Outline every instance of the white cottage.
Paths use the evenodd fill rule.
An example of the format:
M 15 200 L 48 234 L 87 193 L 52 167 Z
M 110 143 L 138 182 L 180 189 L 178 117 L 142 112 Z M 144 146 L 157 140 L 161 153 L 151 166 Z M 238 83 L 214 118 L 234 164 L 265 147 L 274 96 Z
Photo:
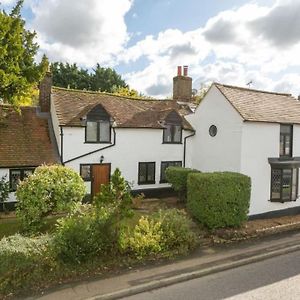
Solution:
M 250 208 L 250 215 L 258 215 L 263 214 L 272 215 L 300 212 L 298 193 L 299 187 L 298 172 L 300 164 L 300 102 L 288 94 L 275 93 L 255 90 L 214 83 L 209 90 L 194 114 L 188 116 L 187 118 L 196 130 L 196 134 L 190 141 L 188 146 L 189 152 L 188 165 L 205 172 L 222 171 L 232 171 L 242 173 L 251 177 L 252 183 L 252 190 Z

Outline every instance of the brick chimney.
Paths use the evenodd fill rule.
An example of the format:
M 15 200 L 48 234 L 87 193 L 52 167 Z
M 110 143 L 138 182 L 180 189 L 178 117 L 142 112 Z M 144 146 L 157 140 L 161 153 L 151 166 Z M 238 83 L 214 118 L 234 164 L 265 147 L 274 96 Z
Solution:
M 47 71 L 46 75 L 45 76 L 42 80 L 39 85 L 39 105 L 41 108 L 41 112 L 50 112 L 51 91 L 52 83 L 52 75 L 50 71 Z
M 177 101 L 184 102 L 190 102 L 192 99 L 192 78 L 188 76 L 188 66 L 183 66 L 183 76 L 182 73 L 182 67 L 178 65 L 177 72 L 177 76 L 173 78 L 173 99 Z

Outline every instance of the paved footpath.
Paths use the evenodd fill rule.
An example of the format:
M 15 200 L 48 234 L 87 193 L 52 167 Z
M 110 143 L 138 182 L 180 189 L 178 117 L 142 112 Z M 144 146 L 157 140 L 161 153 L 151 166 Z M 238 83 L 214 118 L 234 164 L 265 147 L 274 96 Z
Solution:
M 151 266 L 143 267 L 138 267 L 115 276 L 105 277 L 73 284 L 64 285 L 57 289 L 49 290 L 43 295 L 28 298 L 26 299 L 58 300 L 56 299 L 73 300 L 117 299 L 124 297 L 181 282 L 244 265 L 276 256 L 300 250 L 300 232 L 289 232 L 291 233 L 279 234 L 259 239 L 225 245 L 210 247 L 204 247 L 200 248 L 191 255 L 185 258 L 162 263 L 155 263 Z

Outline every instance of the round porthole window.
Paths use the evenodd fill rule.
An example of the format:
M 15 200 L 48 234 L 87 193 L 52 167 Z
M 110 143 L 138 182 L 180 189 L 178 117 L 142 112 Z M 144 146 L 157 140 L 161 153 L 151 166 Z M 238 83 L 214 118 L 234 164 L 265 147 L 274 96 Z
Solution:
M 211 137 L 215 137 L 217 133 L 217 127 L 215 125 L 211 125 L 209 129 L 209 133 Z

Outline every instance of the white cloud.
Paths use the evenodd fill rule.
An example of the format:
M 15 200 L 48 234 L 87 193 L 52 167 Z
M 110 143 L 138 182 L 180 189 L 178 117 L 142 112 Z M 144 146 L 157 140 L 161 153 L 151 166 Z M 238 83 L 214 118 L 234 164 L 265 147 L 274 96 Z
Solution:
M 128 39 L 127 28 L 124 19 L 125 15 L 130 9 L 132 5 L 132 0 L 87 0 L 83 1 L 61 0 L 32 0 L 32 9 L 34 16 L 31 26 L 38 32 L 38 41 L 41 46 L 41 51 L 45 51 L 50 58 L 54 60 L 60 60 L 79 63 L 88 67 L 93 66 L 97 62 L 105 63 L 122 50 Z
M 300 67 L 300 24 L 298 16 L 300 12 L 300 0 L 277 0 L 271 7 L 248 4 L 236 9 L 224 11 L 207 21 L 204 27 L 188 32 L 172 29 L 161 32 L 156 36 L 148 36 L 118 56 L 120 62 L 132 63 L 141 58 L 148 60 L 149 64 L 143 71 L 127 74 L 126 78 L 133 87 L 145 93 L 162 96 L 171 94 L 172 78 L 176 71 L 176 65 L 189 65 L 191 74 L 196 80 L 194 84 L 196 88 L 201 83 L 216 81 L 245 86 L 248 81 L 253 80 L 253 88 L 277 90 L 281 88 L 285 91 L 288 89 L 295 94 L 300 83 L 299 76 L 293 75 L 287 75 L 275 80 L 275 76 L 291 67 Z

